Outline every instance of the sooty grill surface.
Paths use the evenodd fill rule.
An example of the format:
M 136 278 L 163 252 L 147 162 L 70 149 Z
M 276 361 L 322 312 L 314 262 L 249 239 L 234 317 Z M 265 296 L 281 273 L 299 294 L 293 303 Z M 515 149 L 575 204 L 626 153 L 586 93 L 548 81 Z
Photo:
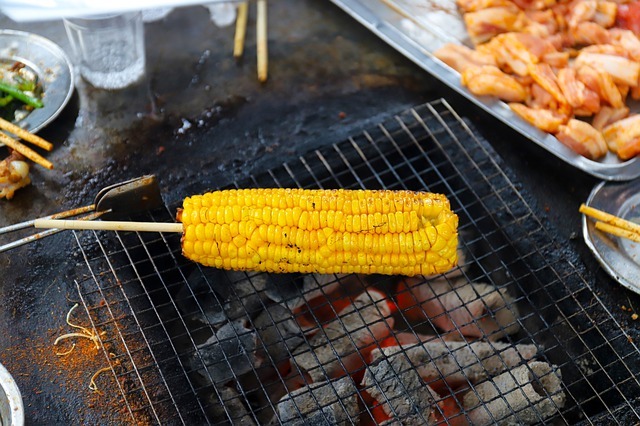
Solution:
M 491 421 L 527 418 L 533 423 L 560 424 L 627 424 L 639 421 L 640 385 L 638 379 L 640 352 L 584 278 L 576 255 L 561 242 L 554 241 L 553 233 L 535 212 L 488 144 L 477 136 L 446 102 L 441 100 L 414 108 L 356 136 L 227 187 L 279 187 L 425 190 L 446 194 L 459 218 L 461 265 L 448 275 L 419 280 L 377 276 L 311 276 L 227 272 L 201 268 L 180 256 L 180 234 L 75 232 L 86 266 L 77 282 L 80 297 L 95 329 L 101 332 L 101 345 L 116 383 L 110 391 L 121 392 L 133 422 L 156 424 L 372 424 L 394 418 L 405 424 L 463 424 L 483 416 Z M 522 408 L 506 394 L 491 399 L 481 390 L 503 379 L 510 384 L 523 369 L 533 390 L 546 396 L 547 414 L 525 396 Z M 470 303 L 457 308 L 472 318 L 465 323 L 455 319 L 455 311 L 427 312 L 429 301 L 453 297 Z M 132 219 L 162 222 L 174 221 L 176 206 L 169 206 Z M 411 355 L 416 347 L 433 345 L 434 353 Z M 496 411 L 465 405 L 467 401 L 483 401 Z M 539 373 L 532 362 L 550 366 L 550 372 Z M 426 364 L 438 366 L 432 376 L 425 377 Z M 459 367 L 450 373 L 438 358 Z M 554 390 L 546 389 L 545 382 L 558 380 Z M 384 387 L 388 379 L 396 393 Z

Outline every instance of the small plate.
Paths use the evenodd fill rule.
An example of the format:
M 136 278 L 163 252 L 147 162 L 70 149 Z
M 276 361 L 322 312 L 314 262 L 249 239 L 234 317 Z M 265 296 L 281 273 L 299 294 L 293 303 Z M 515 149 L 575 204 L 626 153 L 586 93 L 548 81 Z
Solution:
M 74 78 L 71 63 L 67 55 L 58 45 L 46 38 L 32 33 L 13 30 L 0 30 L 0 61 L 19 61 L 23 63 L 37 74 L 43 87 L 43 107 L 34 110 L 16 124 L 34 134 L 55 119 L 62 111 L 73 94 L 74 86 Z
M 614 236 L 604 233 L 596 229 L 593 220 L 583 216 L 583 235 L 586 243 L 606 271 L 624 286 L 640 295 L 640 244 L 627 239 Z M 587 205 L 636 223 L 640 223 L 640 178 L 624 183 L 603 182 L 594 187 L 586 203 Z

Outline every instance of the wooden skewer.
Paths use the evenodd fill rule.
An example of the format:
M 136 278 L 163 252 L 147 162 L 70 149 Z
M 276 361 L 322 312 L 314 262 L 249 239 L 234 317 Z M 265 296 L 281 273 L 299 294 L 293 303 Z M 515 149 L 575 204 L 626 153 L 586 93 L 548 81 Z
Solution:
M 582 203 L 579 210 L 582 213 L 597 220 L 595 225 L 597 229 L 618 236 L 630 239 L 637 242 L 640 242 L 640 225 L 588 206 Z
M 18 152 L 27 158 L 44 167 L 48 169 L 53 169 L 53 164 L 38 154 L 38 153 L 14 139 L 1 132 L 0 133 L 0 142 L 4 143 L 4 144 Z
M 53 148 L 53 144 L 38 136 L 4 119 L 0 118 L 0 128 L 9 132 L 22 139 L 48 151 L 51 151 Z
M 234 58 L 239 59 L 242 57 L 243 53 L 245 39 L 247 26 L 248 12 L 248 2 L 244 1 L 245 2 L 240 3 L 238 8 L 235 33 L 234 42 L 234 50 L 233 52 Z
M 267 35 L 267 4 L 266 0 L 257 0 L 257 20 L 256 24 L 257 40 L 257 66 L 258 80 L 261 82 L 266 82 L 268 73 L 268 58 Z
M 90 221 L 68 220 L 40 219 L 36 219 L 34 222 L 34 228 L 51 228 L 81 230 L 96 230 L 119 231 L 156 232 L 165 232 L 182 233 L 184 228 L 182 223 L 167 223 L 145 222 L 121 221 Z
M 606 233 L 631 240 L 635 242 L 640 242 L 640 234 L 635 233 L 631 231 L 627 230 L 602 222 L 597 221 L 595 224 L 596 229 L 600 230 Z

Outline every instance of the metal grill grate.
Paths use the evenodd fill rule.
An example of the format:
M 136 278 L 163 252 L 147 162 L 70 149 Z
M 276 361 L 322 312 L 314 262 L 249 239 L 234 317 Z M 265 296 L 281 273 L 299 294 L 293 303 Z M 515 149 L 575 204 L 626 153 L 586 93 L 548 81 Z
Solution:
M 502 415 L 534 423 L 628 424 L 640 420 L 639 350 L 584 279 L 570 250 L 560 247 L 500 165 L 500 159 L 443 100 L 419 106 L 359 135 L 238 183 L 237 187 L 376 188 L 423 190 L 447 194 L 460 218 L 460 249 L 465 261 L 447 276 L 424 280 L 411 280 L 394 277 L 267 275 L 201 269 L 180 256 L 180 235 L 88 232 L 75 233 L 87 267 L 76 284 L 94 328 L 103 332 L 102 345 L 132 418 L 137 422 L 165 424 L 286 424 L 311 423 L 372 424 L 391 415 L 406 424 L 497 421 Z M 172 222 L 176 205 L 134 219 Z M 517 390 L 492 393 L 498 386 L 508 386 L 519 381 Z M 438 310 L 432 306 L 445 300 L 454 304 Z M 468 337 L 461 342 L 461 334 L 479 336 L 480 342 Z M 467 283 L 487 283 L 485 288 Z

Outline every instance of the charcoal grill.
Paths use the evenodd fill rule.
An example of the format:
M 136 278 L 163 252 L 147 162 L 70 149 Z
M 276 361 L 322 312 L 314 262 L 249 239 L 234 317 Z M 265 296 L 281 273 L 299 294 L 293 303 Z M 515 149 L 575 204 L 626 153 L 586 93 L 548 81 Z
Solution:
M 387 339 L 396 335 L 413 336 L 432 335 L 446 347 L 447 333 L 456 333 L 458 325 L 444 334 L 433 317 L 416 318 L 408 314 L 417 307 L 399 304 L 396 284 L 403 281 L 400 277 L 362 276 L 319 277 L 323 282 L 309 283 L 315 276 L 273 275 L 206 270 L 181 257 L 179 235 L 123 232 L 73 231 L 84 260 L 76 285 L 93 327 L 102 332 L 101 345 L 114 382 L 100 376 L 112 392 L 120 392 L 133 422 L 155 424 L 371 424 L 383 404 L 401 423 L 426 424 L 416 403 L 403 408 L 397 401 L 410 401 L 415 388 L 393 395 L 382 392 L 381 402 L 371 404 L 359 381 L 369 372 L 363 352 L 340 349 L 327 331 L 327 323 L 345 327 L 343 306 L 351 306 L 349 313 L 363 320 L 366 309 L 373 312 L 375 325 Z M 640 422 L 640 383 L 635 372 L 640 371 L 638 347 L 586 280 L 578 258 L 552 232 L 495 153 L 443 99 L 408 110 L 349 139 L 305 155 L 241 182 L 229 183 L 229 187 L 375 188 L 423 190 L 447 194 L 460 219 L 460 247 L 465 256 L 460 267 L 442 279 L 488 283 L 510 297 L 502 308 L 514 314 L 515 334 L 499 328 L 480 338 L 507 347 L 534 347 L 535 360 L 553 366 L 552 375 L 562 380 L 550 396 L 553 412 L 548 418 L 533 410 L 533 421 L 548 424 L 628 424 Z M 288 370 L 282 366 L 305 355 L 316 362 L 315 377 L 331 376 L 330 387 L 313 382 L 296 361 Z M 173 221 L 177 205 L 170 205 L 131 219 L 164 222 Z M 354 347 L 357 333 L 373 324 L 365 324 L 346 335 L 347 347 Z M 319 334 L 329 360 L 320 357 L 312 342 Z M 530 383 L 544 395 L 543 378 L 529 373 Z M 462 409 L 444 424 L 468 420 L 470 413 Z M 456 392 L 442 375 L 438 395 Z M 481 377 L 493 375 L 484 366 L 484 359 L 475 354 Z M 379 296 L 366 296 L 357 306 L 351 303 L 369 289 Z M 467 378 L 467 392 L 477 392 L 471 378 Z M 485 317 L 495 318 L 498 313 L 486 308 Z M 371 348 L 382 350 L 382 341 L 373 341 Z M 509 404 L 515 416 L 523 415 Z M 562 404 L 554 397 L 563 394 Z M 504 394 L 495 400 L 508 401 Z

